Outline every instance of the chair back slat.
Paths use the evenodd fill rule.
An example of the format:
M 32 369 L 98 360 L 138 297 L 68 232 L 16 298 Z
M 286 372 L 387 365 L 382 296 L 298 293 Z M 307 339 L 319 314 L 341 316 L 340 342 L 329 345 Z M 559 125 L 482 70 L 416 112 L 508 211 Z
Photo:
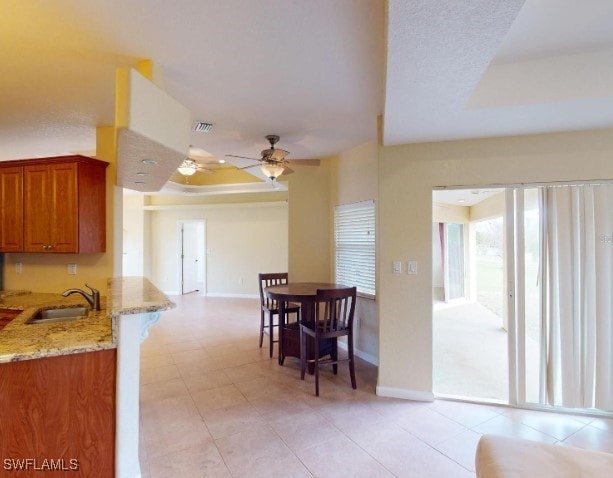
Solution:
M 266 296 L 265 290 L 267 287 L 279 285 L 284 285 L 288 283 L 288 273 L 284 272 L 285 273 L 259 273 L 259 287 L 261 306 L 268 309 L 279 309 L 278 302 L 279 301 L 271 299 Z
M 316 321 L 319 331 L 324 334 L 351 330 L 353 323 L 355 313 L 356 293 L 356 287 L 351 288 L 318 290 L 316 298 Z

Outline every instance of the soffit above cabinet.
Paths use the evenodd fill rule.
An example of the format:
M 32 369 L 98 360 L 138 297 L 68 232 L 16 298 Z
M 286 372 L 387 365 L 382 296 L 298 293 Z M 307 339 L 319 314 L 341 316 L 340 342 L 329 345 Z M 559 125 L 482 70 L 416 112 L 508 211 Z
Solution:
M 155 84 L 134 69 L 119 69 L 117 73 L 116 106 L 115 126 L 117 130 L 117 184 L 125 188 L 145 192 L 155 192 L 161 189 L 188 154 L 189 148 L 191 119 L 189 110 L 167 94 Z

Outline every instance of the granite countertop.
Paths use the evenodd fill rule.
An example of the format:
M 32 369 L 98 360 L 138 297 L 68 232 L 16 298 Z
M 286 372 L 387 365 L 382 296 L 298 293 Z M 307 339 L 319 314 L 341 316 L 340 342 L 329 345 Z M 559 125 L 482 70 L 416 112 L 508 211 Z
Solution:
M 143 277 L 121 277 L 108 279 L 108 287 L 107 308 L 113 317 L 117 317 L 121 315 L 128 315 L 166 310 L 176 307 L 173 302 L 147 279 Z
M 88 317 L 84 319 L 34 324 L 25 323 L 41 309 L 88 306 L 84 298 L 76 294 L 64 298 L 60 293 L 30 293 L 26 291 L 0 291 L 0 309 L 18 310 L 22 312 L 0 331 L 0 363 L 116 348 L 116 325 L 118 316 L 153 312 L 170 309 L 176 305 L 145 278 L 141 277 L 110 278 L 107 298 L 101 296 L 101 305 L 107 307 L 100 311 L 89 311 Z
M 0 331 L 0 363 L 99 350 L 113 348 L 111 320 L 106 310 L 97 311 L 90 311 L 86 319 L 33 324 L 25 323 L 41 309 L 69 307 L 88 306 L 87 302 L 81 297 L 75 295 L 65 298 L 61 294 L 41 293 L 26 294 L 6 296 L 0 300 L 0 308 L 23 311 Z

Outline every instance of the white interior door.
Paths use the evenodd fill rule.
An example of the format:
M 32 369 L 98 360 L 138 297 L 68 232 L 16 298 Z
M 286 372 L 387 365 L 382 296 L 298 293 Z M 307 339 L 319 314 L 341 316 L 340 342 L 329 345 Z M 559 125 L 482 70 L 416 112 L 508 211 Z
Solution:
M 204 291 L 206 287 L 205 280 L 205 264 L 204 221 L 190 221 L 182 223 L 181 232 L 181 242 L 182 246 L 181 257 L 182 282 L 181 286 L 182 294 L 185 294 L 197 291 Z

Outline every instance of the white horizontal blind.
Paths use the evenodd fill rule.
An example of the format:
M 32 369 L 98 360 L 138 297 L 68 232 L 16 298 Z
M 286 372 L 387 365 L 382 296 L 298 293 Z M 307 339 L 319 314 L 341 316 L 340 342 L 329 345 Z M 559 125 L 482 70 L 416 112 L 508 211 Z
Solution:
M 350 286 L 356 286 L 359 295 L 371 298 L 375 298 L 375 205 L 373 200 L 348 205 L 336 206 L 335 211 L 335 282 Z

